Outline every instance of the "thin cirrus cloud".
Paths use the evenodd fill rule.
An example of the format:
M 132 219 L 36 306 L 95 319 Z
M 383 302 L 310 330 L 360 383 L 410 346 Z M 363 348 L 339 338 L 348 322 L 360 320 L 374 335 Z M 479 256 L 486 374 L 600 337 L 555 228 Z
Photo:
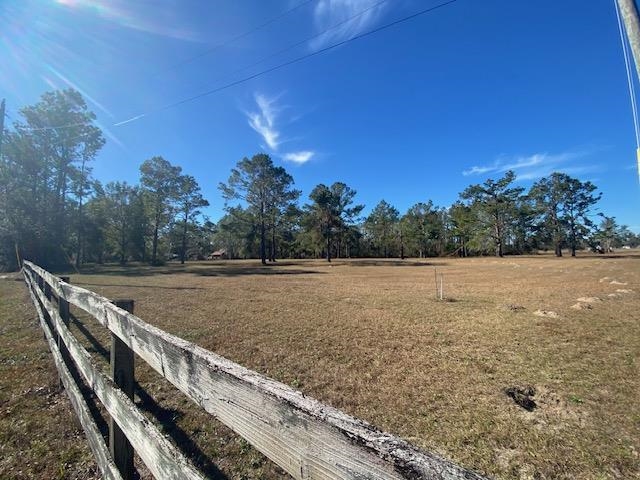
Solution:
M 320 48 L 330 43 L 348 38 L 361 32 L 376 22 L 380 15 L 384 7 L 372 8 L 381 0 L 319 0 L 313 12 L 313 21 L 317 31 L 323 31 L 330 28 L 335 25 L 354 17 L 352 21 L 347 21 L 343 26 L 326 32 L 326 33 L 310 42 L 310 48 L 315 49 Z
M 276 116 L 279 110 L 276 105 L 277 97 L 270 99 L 261 94 L 255 94 L 255 100 L 258 108 L 258 112 L 247 112 L 248 122 L 251 128 L 258 133 L 272 150 L 277 151 L 280 144 L 280 134 L 275 125 Z
M 277 153 L 281 144 L 285 142 L 282 138 L 280 127 L 278 126 L 280 114 L 286 108 L 278 103 L 280 96 L 272 97 L 271 98 L 263 94 L 257 93 L 254 96 L 257 110 L 246 113 L 248 124 L 256 133 L 258 133 L 266 145 L 272 152 Z M 286 161 L 301 165 L 312 159 L 316 153 L 311 150 L 302 150 L 300 151 L 289 152 L 279 155 Z M 294 120 L 290 119 L 287 123 L 291 124 Z
M 541 178 L 550 174 L 555 171 L 559 171 L 569 174 L 580 174 L 592 172 L 598 170 L 598 166 L 591 164 L 577 164 L 573 161 L 582 159 L 593 153 L 588 151 L 569 151 L 555 154 L 543 153 L 538 153 L 527 156 L 509 157 L 501 157 L 497 159 L 492 163 L 487 165 L 475 166 L 461 172 L 465 176 L 473 176 L 489 174 L 501 174 L 510 170 L 514 171 L 518 180 L 533 180 Z

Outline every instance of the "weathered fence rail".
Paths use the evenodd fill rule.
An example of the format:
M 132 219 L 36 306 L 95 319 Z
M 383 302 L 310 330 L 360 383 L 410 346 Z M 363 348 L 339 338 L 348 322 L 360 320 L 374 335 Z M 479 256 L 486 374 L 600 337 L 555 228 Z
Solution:
M 142 415 L 129 396 L 95 366 L 89 354 L 69 331 L 67 302 L 89 313 L 115 337 L 111 349 L 119 340 L 121 350 L 130 349 L 187 396 L 238 434 L 296 479 L 482 479 L 482 477 L 435 455 L 418 449 L 404 441 L 275 381 L 150 325 L 99 295 L 66 282 L 30 262 L 24 262 L 24 274 L 62 380 L 86 433 L 104 478 L 122 478 L 109 453 L 66 366 L 61 351 L 69 358 L 102 403 L 114 422 L 156 478 L 204 478 L 177 449 Z M 59 299 L 57 310 L 51 300 L 52 293 Z

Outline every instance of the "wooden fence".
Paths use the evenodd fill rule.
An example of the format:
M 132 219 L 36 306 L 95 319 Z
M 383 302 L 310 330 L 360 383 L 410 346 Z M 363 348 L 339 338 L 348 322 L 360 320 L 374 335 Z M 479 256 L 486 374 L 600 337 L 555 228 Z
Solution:
M 131 478 L 134 450 L 157 479 L 205 478 L 188 460 L 141 412 L 133 403 L 133 352 L 197 404 L 244 438 L 257 449 L 296 479 L 480 479 L 484 478 L 435 455 L 418 449 L 404 441 L 275 381 L 146 323 L 131 313 L 131 304 L 114 303 L 92 292 L 70 284 L 67 278 L 59 278 L 25 260 L 23 272 L 63 384 L 82 425 L 103 477 L 110 479 Z M 70 304 L 87 312 L 111 332 L 111 377 L 103 374 L 83 347 L 68 329 Z M 93 391 L 111 417 L 109 445 L 106 445 L 70 372 L 69 366 L 73 366 Z

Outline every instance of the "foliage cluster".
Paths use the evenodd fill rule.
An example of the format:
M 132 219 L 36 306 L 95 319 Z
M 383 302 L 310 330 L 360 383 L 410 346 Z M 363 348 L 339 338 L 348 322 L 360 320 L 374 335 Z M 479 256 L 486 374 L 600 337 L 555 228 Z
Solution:
M 230 258 L 260 258 L 263 263 L 281 258 L 385 257 L 504 254 L 518 254 L 552 248 L 558 256 L 567 247 L 574 256 L 577 249 L 598 246 L 601 252 L 624 245 L 637 246 L 640 238 L 604 214 L 599 229 L 594 222 L 594 208 L 601 197 L 595 185 L 556 172 L 534 184 L 528 192 L 515 185 L 515 174 L 509 170 L 502 178 L 467 187 L 455 204 L 448 208 L 437 207 L 430 201 L 418 202 L 402 214 L 384 199 L 365 217 L 361 216 L 364 206 L 355 202 L 356 191 L 339 181 L 330 185 L 318 184 L 309 194 L 309 203 L 299 206 L 301 191 L 294 189 L 294 178 L 264 153 L 240 160 L 226 183 L 218 185 L 225 202 L 226 214 L 215 224 L 202 215 L 201 209 L 209 205 L 194 177 L 182 173 L 181 169 L 158 155 L 141 163 L 139 186 L 115 181 L 103 185 L 91 177 L 91 163 L 106 141 L 95 123 L 95 117 L 78 91 L 70 89 L 45 93 L 37 104 L 21 109 L 21 117 L 4 136 L 0 158 L 0 269 L 16 268 L 18 255 L 52 268 L 73 264 L 138 261 L 160 264 L 168 259 L 204 259 L 217 249 Z

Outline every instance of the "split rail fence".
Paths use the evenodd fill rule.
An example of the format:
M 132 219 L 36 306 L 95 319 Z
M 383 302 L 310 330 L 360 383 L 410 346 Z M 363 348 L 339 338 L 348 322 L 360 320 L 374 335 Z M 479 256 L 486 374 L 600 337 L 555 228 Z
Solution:
M 168 440 L 133 403 L 134 369 L 134 353 L 198 405 L 233 430 L 296 479 L 480 479 L 484 478 L 435 455 L 418 449 L 405 441 L 311 398 L 302 393 L 146 323 L 131 313 L 132 301 L 112 302 L 98 294 L 70 284 L 68 278 L 55 276 L 31 262 L 24 261 L 23 273 L 63 385 L 80 420 L 103 477 L 109 479 L 132 478 L 134 450 L 157 479 L 200 479 L 205 478 L 175 445 Z M 69 304 L 87 312 L 111 332 L 111 376 L 105 375 L 69 329 Z M 71 373 L 70 367 L 78 372 L 104 406 L 110 417 L 109 446 L 105 442 Z

